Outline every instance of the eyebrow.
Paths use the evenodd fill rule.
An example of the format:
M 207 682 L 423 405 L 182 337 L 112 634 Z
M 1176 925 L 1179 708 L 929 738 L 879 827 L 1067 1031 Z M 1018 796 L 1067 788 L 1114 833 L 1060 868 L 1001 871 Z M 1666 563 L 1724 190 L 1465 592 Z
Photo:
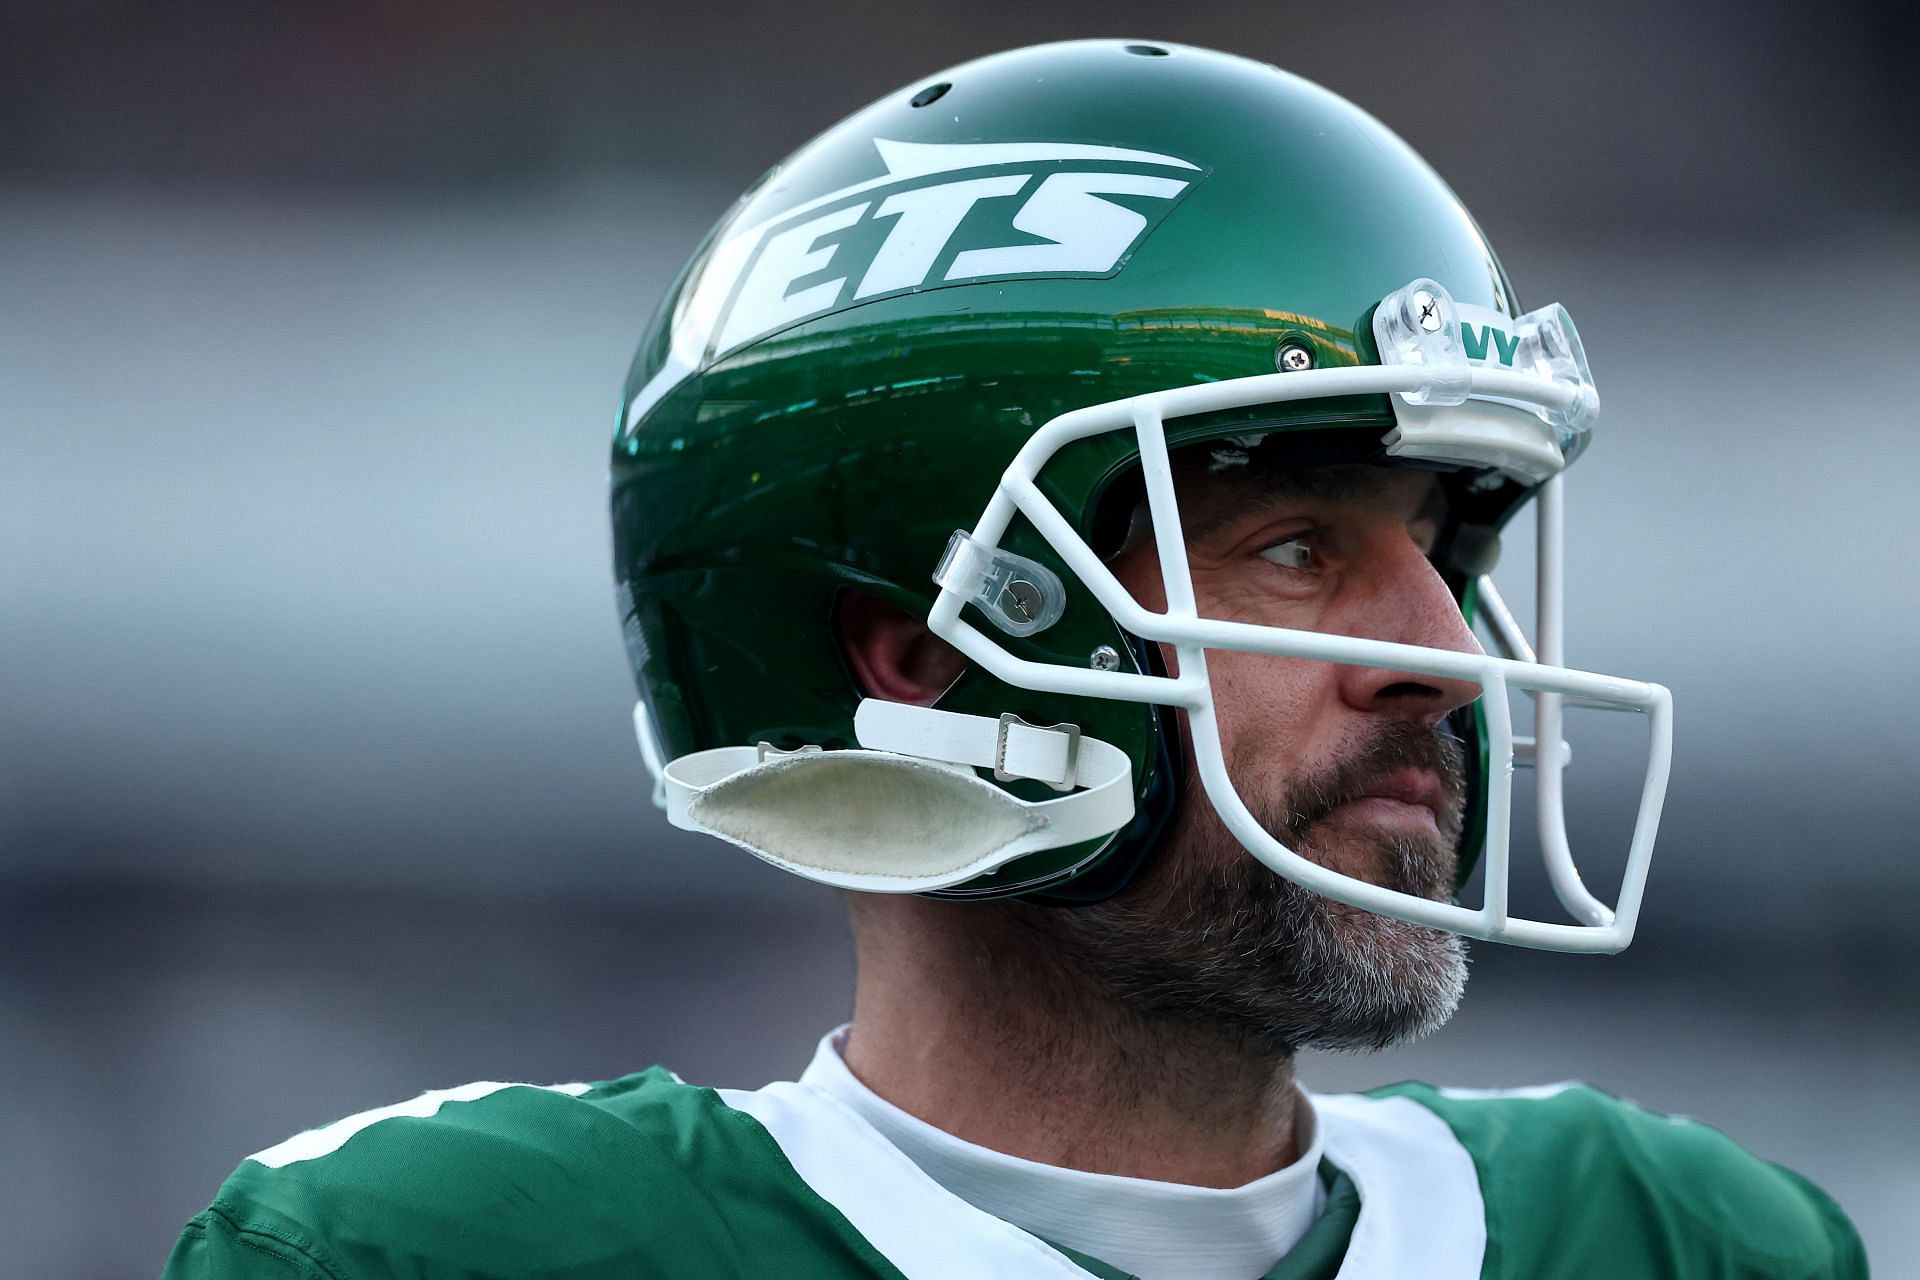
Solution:
M 1348 465 L 1302 468 L 1279 467 L 1252 453 L 1244 464 L 1235 462 L 1226 471 L 1214 470 L 1210 464 L 1203 473 L 1206 479 L 1218 486 L 1196 510 L 1190 511 L 1183 506 L 1182 520 L 1188 540 L 1204 540 L 1220 533 L 1228 525 L 1255 511 L 1295 501 L 1341 502 L 1367 496 L 1385 487 L 1387 469 Z M 1439 516 L 1445 506 L 1439 485 L 1416 517 Z

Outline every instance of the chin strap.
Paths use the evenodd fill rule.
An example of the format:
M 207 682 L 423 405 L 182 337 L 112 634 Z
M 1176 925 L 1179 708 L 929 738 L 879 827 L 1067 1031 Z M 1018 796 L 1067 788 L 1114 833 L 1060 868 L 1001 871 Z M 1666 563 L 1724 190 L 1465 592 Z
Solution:
M 855 734 L 863 747 L 934 761 L 992 769 L 997 780 L 1041 780 L 1061 793 L 1113 784 L 1112 768 L 1102 769 L 1094 752 L 1087 753 L 1085 770 L 1081 764 L 1082 735 L 1077 725 L 1034 726 L 1010 713 L 995 719 L 867 698 L 856 708 Z M 1090 747 L 1108 746 L 1089 740 Z
M 1077 725 L 1035 726 L 1009 714 L 995 719 L 867 698 L 854 717 L 860 748 L 828 751 L 810 746 L 783 753 L 768 745 L 715 748 L 679 757 L 661 769 L 666 814 L 674 826 L 718 836 L 798 875 L 840 887 L 885 892 L 919 892 L 969 881 L 1024 855 L 1104 837 L 1127 825 L 1134 813 L 1131 759 L 1119 747 L 1082 735 Z M 976 775 L 985 768 L 999 781 L 1039 780 L 1063 794 L 1047 800 L 1026 801 Z

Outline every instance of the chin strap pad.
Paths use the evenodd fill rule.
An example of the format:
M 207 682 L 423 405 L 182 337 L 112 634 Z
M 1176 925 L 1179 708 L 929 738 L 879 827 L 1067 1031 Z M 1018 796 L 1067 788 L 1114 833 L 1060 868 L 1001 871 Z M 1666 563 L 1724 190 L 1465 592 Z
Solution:
M 718 748 L 678 757 L 662 774 L 668 819 L 677 827 L 714 835 L 808 879 L 856 891 L 912 893 L 958 885 L 1028 854 L 1104 837 L 1125 826 L 1133 816 L 1132 763 L 1118 746 L 1081 736 L 1076 725 L 1032 726 L 1010 715 L 995 719 L 869 699 L 862 702 L 854 719 L 860 749 L 778 752 L 767 746 Z M 987 768 L 1000 780 L 1041 780 L 1063 793 L 1056 798 L 1028 802 L 976 775 Z

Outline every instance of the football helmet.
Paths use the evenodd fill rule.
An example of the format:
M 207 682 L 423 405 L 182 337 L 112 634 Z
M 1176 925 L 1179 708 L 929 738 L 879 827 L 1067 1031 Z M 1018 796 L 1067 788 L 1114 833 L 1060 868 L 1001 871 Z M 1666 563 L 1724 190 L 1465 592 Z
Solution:
M 1111 896 L 1140 872 L 1176 804 L 1204 799 L 1255 859 L 1328 898 L 1465 935 L 1570 951 L 1617 951 L 1631 940 L 1668 776 L 1671 701 L 1665 688 L 1562 666 L 1562 473 L 1590 441 L 1599 403 L 1577 332 L 1560 306 L 1523 310 L 1483 234 L 1452 192 L 1404 142 L 1346 100 L 1268 65 L 1182 45 L 1099 39 L 1016 50 L 921 79 L 837 124 L 762 177 L 717 224 L 667 293 L 632 365 L 612 449 L 611 505 L 620 611 L 639 692 L 635 726 L 659 802 L 676 825 L 717 835 L 801 876 L 850 889 L 1071 903 Z M 1485 898 L 1477 908 L 1404 894 L 1333 871 L 1288 848 L 1248 812 L 1224 765 L 1204 653 L 1209 647 L 1379 667 L 1472 682 L 1483 694 L 1460 718 L 1475 792 L 1460 864 L 1485 863 Z M 1440 474 L 1451 508 L 1434 563 L 1495 651 L 1472 654 L 1199 617 L 1187 570 L 1169 451 L 1222 440 L 1302 466 L 1347 462 L 1420 467 Z M 1620 892 L 1610 908 L 1583 885 L 1565 836 L 1561 712 L 1567 699 L 1645 714 L 1651 743 Z M 921 616 L 970 661 L 933 709 L 864 699 L 835 635 L 836 599 L 855 589 Z M 1514 766 L 1531 764 L 1539 799 L 1540 855 L 1571 921 L 1521 919 L 1508 909 Z M 1537 651 L 1487 577 L 1499 531 L 1527 500 L 1540 503 Z M 1145 610 L 1105 566 L 1142 503 L 1156 535 L 1168 604 Z M 1535 700 L 1535 739 L 1515 736 L 1511 691 Z M 1178 711 L 1191 729 L 1193 778 L 1174 732 Z

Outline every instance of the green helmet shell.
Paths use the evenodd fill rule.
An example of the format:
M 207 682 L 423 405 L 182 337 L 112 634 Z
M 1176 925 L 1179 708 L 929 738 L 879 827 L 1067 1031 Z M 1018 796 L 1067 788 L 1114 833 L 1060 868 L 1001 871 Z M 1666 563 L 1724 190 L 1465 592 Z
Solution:
M 629 374 L 611 461 L 615 569 L 630 658 L 666 756 L 739 744 L 854 746 L 853 714 L 861 695 L 834 633 L 836 599 L 856 587 L 924 617 L 936 592 L 931 575 L 954 530 L 974 525 L 1010 460 L 1040 424 L 1071 409 L 1165 388 L 1274 372 L 1283 348 L 1305 347 L 1316 367 L 1376 363 L 1369 312 L 1383 297 L 1420 276 L 1440 281 L 1457 300 L 1516 314 L 1511 287 L 1477 225 L 1440 178 L 1390 130 L 1339 96 L 1265 64 L 1192 47 L 1099 40 L 1034 47 L 972 61 L 899 90 L 820 135 L 763 177 L 715 227 L 659 308 Z M 941 699 L 941 707 L 1044 724 L 1069 722 L 1126 750 L 1135 763 L 1137 823 L 1105 842 L 1029 856 L 946 896 L 1095 895 L 1115 889 L 1141 860 L 1181 789 L 1161 712 L 1146 706 L 1022 691 L 973 668 Z M 1311 462 L 1376 458 L 1395 418 L 1384 396 L 1305 401 L 1167 423 L 1173 446 L 1260 431 Z M 1114 433 L 1067 446 L 1040 475 L 1040 488 L 1096 548 L 1115 546 L 1114 513 L 1138 457 L 1130 434 Z M 1069 587 L 1058 623 L 1007 647 L 1023 658 L 1084 667 L 1105 647 L 1134 667 L 1151 662 L 1032 529 L 1017 521 L 1005 546 L 1050 566 Z M 1497 528 L 1527 492 L 1480 475 L 1453 482 L 1457 518 Z M 1441 564 L 1465 605 L 1470 574 Z

